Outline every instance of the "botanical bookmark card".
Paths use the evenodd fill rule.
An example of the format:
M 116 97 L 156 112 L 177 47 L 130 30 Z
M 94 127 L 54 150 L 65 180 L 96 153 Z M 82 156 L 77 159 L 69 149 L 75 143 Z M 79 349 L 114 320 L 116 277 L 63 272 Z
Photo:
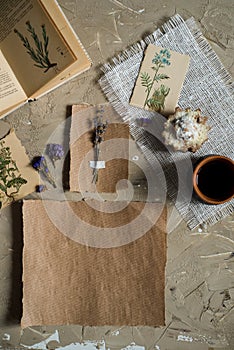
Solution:
M 145 52 L 144 57 L 132 96 L 130 100 L 130 104 L 139 107 L 161 113 L 161 114 L 166 115 L 173 113 L 178 102 L 179 96 L 188 67 L 190 58 L 188 55 L 181 54 L 172 50 L 151 44 L 149 44 Z

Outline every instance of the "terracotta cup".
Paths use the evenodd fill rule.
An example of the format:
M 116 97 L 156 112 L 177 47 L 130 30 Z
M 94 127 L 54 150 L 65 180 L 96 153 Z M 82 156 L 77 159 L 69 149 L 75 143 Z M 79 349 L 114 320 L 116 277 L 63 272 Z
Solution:
M 219 155 L 211 155 L 206 157 L 197 164 L 194 170 L 193 175 L 193 187 L 194 191 L 199 198 L 201 200 L 206 203 L 215 205 L 224 203 L 231 200 L 234 196 L 234 161 L 227 157 Z

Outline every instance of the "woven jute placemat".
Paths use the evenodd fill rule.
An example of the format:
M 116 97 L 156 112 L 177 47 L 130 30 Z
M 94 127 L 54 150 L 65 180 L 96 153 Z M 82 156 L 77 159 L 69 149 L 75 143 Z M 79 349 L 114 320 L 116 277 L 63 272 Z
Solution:
M 176 207 L 191 229 L 203 223 L 213 224 L 233 212 L 234 200 L 218 206 L 204 204 L 192 197 L 192 185 L 191 178 L 193 164 L 200 158 L 210 154 L 220 154 L 233 159 L 233 143 L 234 125 L 233 120 L 234 110 L 233 87 L 230 76 L 209 44 L 200 31 L 193 18 L 184 21 L 179 15 L 175 15 L 163 26 L 162 30 L 158 29 L 144 40 L 131 47 L 113 60 L 111 64 L 106 64 L 103 68 L 104 75 L 100 80 L 100 84 L 109 101 L 124 120 L 130 124 L 130 132 L 137 142 L 149 162 L 156 172 L 161 170 L 154 165 L 159 162 L 167 180 L 167 193 L 174 202 Z M 145 49 L 149 43 L 170 49 L 190 56 L 190 64 L 180 96 L 178 105 L 184 109 L 188 107 L 195 109 L 200 108 L 203 115 L 208 116 L 211 129 L 209 133 L 209 140 L 205 142 L 201 149 L 193 155 L 189 153 L 175 152 L 165 148 L 161 136 L 165 119 L 157 113 L 150 112 L 143 109 L 131 106 L 129 102 L 138 74 L 143 57 Z M 138 120 L 147 120 L 147 127 L 139 126 Z

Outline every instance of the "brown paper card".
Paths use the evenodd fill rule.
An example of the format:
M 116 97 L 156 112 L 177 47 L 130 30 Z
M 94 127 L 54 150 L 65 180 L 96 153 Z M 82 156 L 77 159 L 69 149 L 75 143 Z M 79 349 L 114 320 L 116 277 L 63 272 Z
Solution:
M 156 46 L 152 44 L 149 44 L 145 52 L 144 58 L 140 70 L 133 92 L 132 96 L 130 100 L 130 104 L 139 107 L 158 112 L 165 115 L 173 114 L 175 110 L 186 73 L 188 68 L 190 57 L 168 49 L 168 50 L 160 46 Z
M 104 212 L 105 209 L 115 206 L 116 202 L 101 203 L 99 212 L 93 208 L 94 201 L 83 202 L 64 202 L 33 200 L 26 200 L 23 206 L 24 235 L 23 270 L 23 308 L 22 327 L 41 325 L 75 324 L 95 326 L 110 325 L 136 325 L 163 326 L 165 322 L 164 290 L 165 286 L 166 240 L 166 210 L 160 203 L 126 202 L 119 202 L 120 205 L 126 205 L 116 213 Z M 91 236 L 96 236 L 96 244 L 100 235 L 105 235 L 108 243 L 113 243 L 113 247 L 103 248 L 88 245 L 92 226 L 95 230 Z M 77 237 L 86 240 L 85 245 L 78 242 Z M 116 229 L 120 230 L 120 241 L 115 234 Z M 144 229 L 138 238 L 136 234 L 140 229 Z M 66 229 L 70 230 L 69 236 L 64 234 Z M 129 239 L 129 243 L 122 245 L 125 239 Z M 135 220 L 139 220 L 140 224 L 134 226 Z M 83 223 L 87 224 L 87 229 L 82 229 Z
M 2 207 L 9 205 L 14 200 L 18 200 L 35 191 L 36 187 L 39 183 L 39 176 L 37 172 L 33 168 L 30 164 L 30 161 L 25 151 L 25 150 L 20 141 L 17 137 L 12 128 L 8 135 L 7 135 L 1 139 L 0 138 L 0 142 L 4 142 L 3 146 L 10 148 L 11 155 L 11 159 L 16 162 L 16 165 L 19 170 L 14 173 L 17 178 L 19 175 L 27 181 L 27 183 L 22 185 L 19 190 L 19 192 L 14 195 L 14 198 L 9 198 L 5 196 L 3 190 L 2 192 L 0 188 L 0 199 L 2 202 Z M 13 192 L 9 189 L 8 193 Z M 1 180 L 0 179 L 0 183 L 3 184 Z M 10 181 L 10 176 L 9 179 Z
M 70 165 L 70 190 L 76 192 L 95 192 L 112 193 L 116 192 L 116 186 L 119 181 L 124 179 L 128 179 L 128 169 L 129 147 L 128 143 L 129 135 L 129 126 L 121 121 L 120 117 L 108 103 L 107 105 L 92 107 L 93 106 L 74 105 L 72 109 L 72 119 L 70 137 L 71 164 Z M 98 169 L 98 180 L 96 184 L 92 183 L 93 175 L 93 170 L 90 166 L 90 161 L 94 161 L 94 149 L 92 139 L 94 132 L 94 119 L 99 109 L 103 109 L 103 122 L 108 121 L 108 125 L 104 140 L 100 145 L 100 160 L 105 162 L 105 169 Z

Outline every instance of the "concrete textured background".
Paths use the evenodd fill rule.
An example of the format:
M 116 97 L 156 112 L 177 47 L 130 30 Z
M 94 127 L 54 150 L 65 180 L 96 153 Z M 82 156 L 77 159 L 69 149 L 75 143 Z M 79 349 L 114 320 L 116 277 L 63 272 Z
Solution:
M 166 328 L 136 327 L 84 327 L 80 326 L 34 327 L 21 331 L 19 321 L 22 309 L 21 303 L 22 241 L 21 203 L 16 203 L 0 212 L 0 348 L 24 348 L 22 344 L 30 346 L 46 339 L 57 330 L 60 337 L 60 343 L 55 339 L 47 342 L 47 348 L 51 349 L 86 340 L 95 340 L 96 348 L 103 348 L 99 341 L 104 340 L 106 348 L 114 349 L 131 348 L 142 345 L 147 349 L 171 350 L 190 349 L 223 349 L 230 350 L 234 348 L 234 258 L 231 254 L 234 250 L 234 224 L 233 217 L 228 217 L 212 227 L 189 231 L 183 221 L 178 218 L 179 224 L 168 236 L 168 259 L 166 271 Z M 101 74 L 100 66 L 112 57 L 154 30 L 161 25 L 171 16 L 178 12 L 184 19 L 193 16 L 220 59 L 232 76 L 234 72 L 234 0 L 147 0 L 143 1 L 135 0 L 59 0 L 60 5 L 93 61 L 93 65 L 90 70 L 36 101 L 28 104 L 6 117 L 4 121 L 14 128 L 26 149 L 30 157 L 40 154 L 44 148 L 46 141 L 55 128 L 70 115 L 70 105 L 82 103 L 97 104 L 107 102 L 96 81 Z M 5 126 L 1 124 L 2 131 Z

